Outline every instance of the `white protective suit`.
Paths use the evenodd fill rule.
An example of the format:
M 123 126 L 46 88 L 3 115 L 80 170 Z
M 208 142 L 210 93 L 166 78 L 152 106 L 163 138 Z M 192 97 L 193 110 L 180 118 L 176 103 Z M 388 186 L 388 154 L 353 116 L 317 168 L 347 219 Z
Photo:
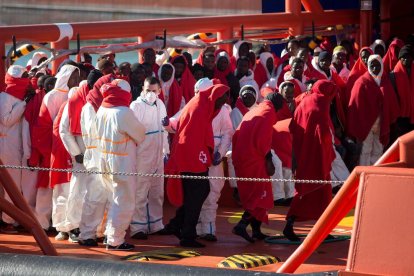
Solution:
M 169 154 L 168 134 L 164 129 L 161 123 L 162 119 L 167 116 L 165 105 L 161 100 L 157 99 L 155 104 L 151 105 L 142 100 L 139 96 L 137 100 L 131 103 L 130 107 L 138 121 L 143 124 L 146 130 L 145 139 L 137 148 L 136 161 L 136 171 L 142 173 L 151 173 L 164 174 L 164 164 L 163 159 L 164 155 Z M 156 232 L 164 228 L 163 223 L 164 178 L 144 177 L 137 176 L 136 205 L 130 228 L 131 236 L 139 232 L 143 232 L 148 234 Z
M 136 168 L 136 147 L 145 140 L 145 128 L 135 117 L 131 109 L 125 106 L 118 106 L 109 108 L 101 106 L 98 111 L 95 119 L 97 129 L 98 149 L 100 155 L 99 164 L 99 169 L 104 172 L 134 172 Z M 113 191 L 110 199 L 108 211 L 106 232 L 107 236 L 107 244 L 111 246 L 117 246 L 124 243 L 126 231 L 130 224 L 135 207 L 136 183 L 134 176 L 118 175 L 101 175 L 105 184 L 112 187 Z
M 35 210 L 36 202 L 37 186 L 36 188 L 37 181 L 38 171 L 34 170 L 33 171 L 29 170 L 22 170 L 21 174 L 22 192 L 24 197 L 33 211 Z M 23 150 L 23 154 L 22 165 L 25 166 L 27 165 L 27 161 L 31 155 L 31 143 L 30 128 L 29 123 L 23 116 L 22 121 L 22 132 Z
M 80 71 L 77 67 L 70 65 L 64 65 L 56 75 L 56 81 L 54 89 L 47 93 L 43 99 L 42 105 L 45 106 L 48 114 L 39 114 L 39 120 L 41 120 L 40 115 L 45 116 L 49 116 L 52 122 L 53 122 L 57 115 L 61 106 L 68 98 L 69 86 L 68 88 L 67 84 L 72 74 L 76 70 Z M 45 188 L 38 188 L 36 199 L 36 214 L 37 218 L 41 225 L 44 229 L 48 229 L 50 225 L 50 219 L 52 215 L 52 205 L 53 190 L 49 187 Z M 49 127 L 53 128 L 53 124 Z M 42 106 L 41 108 L 41 113 L 42 111 Z
M 90 174 L 72 173 L 67 198 L 65 226 L 65 232 L 78 228 L 81 220 L 81 215 L 83 208 L 84 197 L 86 192 L 86 185 L 91 179 Z M 63 111 L 61 121 L 59 127 L 59 133 L 64 146 L 72 158 L 73 169 L 78 170 L 85 170 L 84 164 L 76 163 L 75 156 L 85 153 L 85 146 L 81 135 L 73 135 L 70 129 L 68 105 L 66 105 Z M 74 89 L 73 87 L 69 93 L 69 98 L 71 97 L 71 93 Z M 86 82 L 79 85 L 87 85 Z
M 112 188 L 105 187 L 102 181 L 102 176 L 95 174 L 90 174 L 85 181 L 86 191 L 80 224 L 80 233 L 79 240 L 96 239 L 98 228 L 101 225 L 108 200 L 111 195 Z M 85 147 L 84 160 L 84 165 L 87 170 L 98 171 L 99 163 L 99 153 L 97 149 L 98 140 L 96 139 L 97 135 L 96 124 L 95 125 L 96 114 L 95 110 L 91 104 L 87 102 L 82 109 L 81 116 L 81 122 L 82 136 Z
M 23 153 L 22 136 L 22 119 L 26 106 L 26 102 L 19 99 L 5 92 L 0 92 L 0 158 L 5 165 L 14 165 L 21 166 L 22 164 Z M 7 169 L 13 180 L 19 189 L 21 190 L 21 170 Z M 11 66 L 8 71 L 8 74 L 16 78 L 20 78 L 26 69 L 20 66 Z M 13 219 L 4 213 L 2 216 L 3 221 L 10 224 L 14 223 Z M 4 196 L 6 200 L 11 201 L 7 193 L 5 192 Z
M 215 235 L 216 227 L 215 223 L 218 205 L 218 201 L 220 197 L 222 188 L 223 188 L 225 181 L 220 179 L 210 179 L 210 192 L 202 207 L 199 219 L 199 223 L 197 226 L 197 233 L 200 235 L 207 234 L 211 234 Z M 212 122 L 215 148 L 213 152 L 219 152 L 222 158 L 225 156 L 231 145 L 232 137 L 234 132 L 230 116 L 231 109 L 228 105 L 224 105 Z M 209 176 L 213 176 L 224 177 L 223 162 L 216 166 L 213 165 L 209 167 Z

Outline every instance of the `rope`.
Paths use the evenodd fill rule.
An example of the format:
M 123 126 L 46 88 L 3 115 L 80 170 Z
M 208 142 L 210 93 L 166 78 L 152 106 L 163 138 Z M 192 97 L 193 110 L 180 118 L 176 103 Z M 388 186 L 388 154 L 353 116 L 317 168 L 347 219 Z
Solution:
M 176 175 L 172 174 L 157 174 L 133 172 L 106 172 L 90 170 L 61 169 L 55 168 L 32 167 L 26 166 L 0 165 L 0 168 L 12 169 L 38 171 L 53 171 L 55 172 L 93 174 L 108 175 L 137 176 L 144 177 L 165 178 L 186 179 L 211 180 L 209 179 L 218 180 L 231 180 L 240 181 L 263 182 L 289 182 L 302 183 L 323 184 L 327 184 L 336 183 L 343 184 L 345 181 L 330 180 L 332 181 L 324 180 L 311 180 L 289 179 L 254 178 L 236 177 L 207 176 Z

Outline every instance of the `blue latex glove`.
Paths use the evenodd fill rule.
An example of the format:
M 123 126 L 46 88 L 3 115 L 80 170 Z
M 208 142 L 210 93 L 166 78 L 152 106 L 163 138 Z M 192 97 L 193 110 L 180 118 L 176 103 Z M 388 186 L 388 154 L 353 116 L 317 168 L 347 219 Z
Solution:
M 212 164 L 215 166 L 219 165 L 221 163 L 222 159 L 221 154 L 219 152 L 215 152 L 213 156 L 213 160 Z
M 165 127 L 169 125 L 170 123 L 170 121 L 167 115 L 166 117 L 164 117 L 161 121 L 162 125 Z

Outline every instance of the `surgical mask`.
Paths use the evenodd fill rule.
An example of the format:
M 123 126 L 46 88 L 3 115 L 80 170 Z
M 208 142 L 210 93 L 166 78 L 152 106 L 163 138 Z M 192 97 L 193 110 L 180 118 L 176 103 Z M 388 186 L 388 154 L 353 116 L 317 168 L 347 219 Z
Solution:
M 143 95 L 143 100 L 150 105 L 153 105 L 155 102 L 157 98 L 157 95 L 153 92 L 146 92 L 144 96 Z

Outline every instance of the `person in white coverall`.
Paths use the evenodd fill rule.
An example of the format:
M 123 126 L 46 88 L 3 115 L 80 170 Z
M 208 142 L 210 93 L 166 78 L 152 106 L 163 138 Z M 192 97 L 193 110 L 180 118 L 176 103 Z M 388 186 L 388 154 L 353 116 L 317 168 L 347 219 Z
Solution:
M 61 106 L 67 99 L 70 88 L 78 86 L 80 77 L 78 68 L 72 65 L 63 65 L 60 69 L 56 76 L 56 81 L 54 89 L 47 93 L 43 99 L 39 114 L 39 117 L 33 131 L 32 147 L 36 147 L 44 159 L 50 158 L 52 147 L 52 138 L 53 122 L 57 115 Z M 42 173 L 41 170 L 38 175 L 38 188 L 36 200 L 36 215 L 39 222 L 44 229 L 48 229 L 50 225 L 50 221 L 52 212 L 52 195 L 53 191 L 50 187 L 49 172 Z
M 164 174 L 164 157 L 169 154 L 168 134 L 164 129 L 160 121 L 167 116 L 165 105 L 158 97 L 161 91 L 159 80 L 153 77 L 147 77 L 144 82 L 144 86 L 140 96 L 135 101 L 131 103 L 130 107 L 138 121 L 143 124 L 146 130 L 145 139 L 137 148 L 137 152 L 136 157 L 137 161 L 136 171 L 142 173 L 149 173 Z M 130 228 L 131 237 L 137 239 L 147 239 L 147 235 L 154 233 L 164 228 L 163 221 L 164 179 L 160 178 L 137 176 L 136 205 Z
M 76 173 L 72 173 L 69 185 L 58 185 L 63 187 L 64 186 L 66 199 L 66 211 L 65 220 L 59 231 L 70 233 L 71 241 L 78 242 L 79 228 L 80 223 L 84 196 L 86 192 L 86 188 L 85 187 L 86 183 L 90 181 L 89 174 Z M 85 151 L 85 146 L 81 136 L 73 134 L 70 129 L 70 117 L 68 103 L 64 108 L 59 126 L 59 134 L 65 148 L 72 158 L 73 170 L 85 170 L 83 163 L 83 155 Z M 68 94 L 68 99 L 72 98 L 72 95 L 80 88 L 76 87 L 71 89 Z M 85 80 L 78 85 L 80 86 L 87 85 L 87 81 Z
M 100 175 L 94 174 L 90 174 L 87 182 L 85 183 L 86 187 L 86 191 L 79 230 L 80 228 L 79 244 L 85 246 L 98 246 L 97 239 L 97 230 L 103 219 L 107 203 L 112 190 L 104 186 Z M 81 116 L 81 129 L 83 141 L 85 146 L 85 150 L 83 163 L 86 169 L 92 171 L 98 171 L 99 152 L 97 150 L 98 139 L 96 139 L 97 133 L 95 121 L 96 117 L 96 112 L 93 103 L 100 104 L 99 99 L 103 98 L 97 84 L 94 84 L 104 75 L 98 70 L 92 70 L 88 76 L 87 82 L 90 90 L 88 96 L 86 97 L 87 103 L 82 107 Z
M 133 111 L 128 108 L 132 97 L 130 93 L 130 87 L 129 83 L 123 80 L 116 79 L 109 84 L 105 84 L 100 88 L 104 98 L 101 105 L 97 113 L 95 122 L 97 131 L 99 157 L 99 169 L 103 172 L 134 172 L 136 169 L 136 157 L 137 145 L 141 144 L 145 138 L 145 128 L 135 117 Z M 108 208 L 106 233 L 107 235 L 107 250 L 132 250 L 135 246 L 125 242 L 125 237 L 126 231 L 130 224 L 135 207 L 136 183 L 135 176 L 104 174 L 102 177 L 104 182 L 113 189 Z
M 31 99 L 28 95 L 27 91 L 30 83 L 26 70 L 22 66 L 14 65 L 8 68 L 6 76 L 6 87 L 5 91 L 0 93 L 0 158 L 4 164 L 21 166 L 22 164 L 23 153 L 22 142 L 22 119 L 26 104 Z M 2 231 L 8 233 L 15 233 L 17 232 L 12 225 L 15 221 L 3 212 L 2 217 L 3 221 L 9 225 L 2 228 Z M 7 169 L 8 172 L 19 189 L 21 189 L 21 170 Z M 9 196 L 5 193 L 5 199 L 11 201 Z

